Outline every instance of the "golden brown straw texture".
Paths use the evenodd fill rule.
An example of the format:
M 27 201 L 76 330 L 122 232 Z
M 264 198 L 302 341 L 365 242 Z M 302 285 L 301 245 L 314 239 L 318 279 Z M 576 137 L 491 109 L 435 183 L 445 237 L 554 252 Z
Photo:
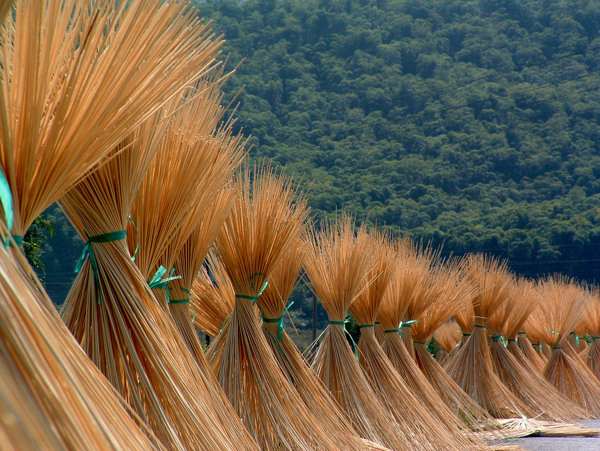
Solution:
M 539 309 L 539 305 L 530 315 L 525 322 L 522 328 L 523 330 L 518 333 L 517 340 L 521 349 L 527 358 L 534 366 L 538 371 L 543 372 L 543 370 L 547 361 L 547 357 L 542 352 L 542 346 L 546 347 L 532 326 L 532 318 L 536 315 L 535 311 Z
M 132 1 L 102 0 L 92 4 L 76 0 L 56 1 L 18 1 L 15 15 L 8 16 L 0 37 L 0 163 L 14 196 L 15 221 L 13 234 L 22 236 L 34 219 L 68 190 L 90 169 L 128 136 L 182 86 L 197 78 L 213 64 L 214 56 L 222 41 L 213 39 L 187 2 L 163 2 L 159 0 L 136 0 Z
M 513 336 L 518 328 L 509 326 L 513 315 L 525 315 L 520 310 L 532 311 L 531 307 L 526 307 L 527 301 L 522 298 L 524 281 L 519 285 L 515 283 L 511 291 L 507 295 L 507 299 L 503 306 L 492 314 L 487 321 L 488 330 L 491 336 L 490 352 L 495 373 L 517 398 L 521 399 L 530 408 L 536 411 L 536 417 L 549 421 L 568 422 L 587 417 L 585 411 L 568 400 L 552 385 L 542 377 L 540 373 L 522 365 L 512 353 L 506 348 L 506 330 L 510 328 Z
M 364 225 L 355 233 L 353 219 L 345 214 L 335 223 L 323 223 L 320 231 L 313 231 L 310 236 L 308 250 L 304 268 L 312 286 L 313 292 L 319 299 L 327 312 L 330 322 L 320 342 L 312 365 L 315 372 L 350 418 L 355 429 L 362 437 L 394 449 L 421 449 L 429 443 L 421 436 L 416 436 L 413 432 L 419 425 L 404 429 L 408 424 L 399 425 L 385 406 L 380 403 L 378 394 L 373 391 L 346 339 L 344 322 L 346 314 L 350 305 L 360 292 L 363 278 L 369 274 L 371 268 L 370 241 Z
M 434 331 L 433 336 L 436 343 L 441 349 L 438 353 L 442 350 L 446 352 L 446 356 L 444 360 L 452 357 L 453 354 L 462 337 L 459 326 L 455 320 L 449 320 Z M 436 360 L 438 360 L 438 356 L 436 354 Z
M 14 3 L 14 0 L 3 0 L 3 2 L 0 6 L 0 25 L 2 24 L 12 7 Z
M 477 290 L 473 303 L 474 314 L 476 319 L 472 334 L 447 363 L 445 369 L 458 385 L 495 418 L 503 418 L 525 416 L 533 416 L 535 412 L 516 397 L 512 393 L 500 380 L 494 372 L 486 332 L 486 321 L 489 316 L 503 306 L 512 287 L 512 276 L 508 271 L 506 265 L 493 258 L 478 254 L 469 256 L 466 261 L 467 271 Z
M 532 317 L 532 326 L 552 350 L 543 372 L 544 377 L 564 395 L 572 401 L 596 417 L 600 415 L 600 386 L 593 374 L 574 351 L 566 340 L 568 335 L 578 323 L 581 316 L 585 311 L 587 294 L 580 286 L 562 276 L 544 278 L 538 285 L 543 301 Z
M 583 327 L 588 335 L 591 342 L 583 361 L 600 381 L 600 295 L 598 290 L 594 290 L 589 297 L 586 307 L 586 312 L 583 316 Z
M 236 299 L 234 309 L 218 339 L 214 341 L 208 351 L 209 361 L 232 405 L 262 448 L 269 449 L 331 449 L 346 441 L 330 436 L 301 400 L 293 386 L 280 370 L 259 324 L 255 302 L 260 295 L 271 273 L 294 238 L 300 235 L 308 213 L 303 196 L 297 198 L 291 179 L 282 173 L 277 174 L 270 166 L 247 167 L 235 178 L 242 192 L 235 202 L 231 213 L 217 237 L 217 251 L 234 287 Z
M 417 364 L 435 391 L 452 412 L 472 429 L 478 429 L 494 426 L 494 422 L 488 413 L 460 388 L 428 351 L 426 344 L 434 333 L 438 332 L 440 328 L 445 329 L 438 337 L 441 343 L 436 338 L 436 343 L 447 347 L 446 356 L 453 351 L 461 336 L 455 321 L 449 321 L 456 312 L 460 311 L 470 304 L 475 294 L 475 288 L 462 269 L 460 260 L 455 259 L 445 263 L 437 272 L 433 282 L 440 285 L 440 295 L 428 309 L 419 316 L 412 329 Z
M 404 361 L 396 367 L 392 364 L 375 338 L 373 326 L 382 297 L 394 272 L 397 257 L 393 246 L 385 236 L 371 232 L 371 253 L 374 257 L 371 273 L 364 279 L 362 292 L 350 306 L 350 311 L 358 323 L 361 331 L 361 336 L 358 344 L 360 364 L 384 406 L 388 408 L 399 424 L 406 425 L 406 430 L 413 431 L 418 438 L 421 434 L 428 442 L 427 447 L 431 449 L 470 449 L 485 448 L 484 444 L 465 431 L 466 427 L 443 402 L 405 350 L 400 340 L 396 342 L 404 352 Z M 401 372 L 396 371 L 399 366 Z M 398 334 L 393 335 L 399 338 Z
M 263 315 L 262 329 L 280 368 L 296 389 L 300 397 L 314 416 L 320 419 L 321 425 L 333 436 L 346 437 L 348 448 L 363 449 L 364 445 L 358 435 L 351 426 L 349 419 L 321 382 L 310 369 L 308 365 L 283 327 L 283 319 L 287 309 L 286 303 L 296 284 L 303 265 L 306 246 L 300 236 L 290 243 L 284 256 L 269 277 L 269 284 L 258 300 L 257 304 Z
M 64 310 L 64 320 L 73 334 L 93 361 L 155 433 L 164 445 L 170 448 L 217 449 L 255 449 L 250 436 L 244 430 L 230 406 L 215 402 L 214 385 L 209 384 L 189 352 L 178 331 L 151 293 L 142 274 L 132 260 L 122 233 L 117 240 L 90 244 L 97 270 L 92 267 L 90 257 L 86 259 L 68 296 Z M 63 198 L 62 202 L 69 217 L 81 236 L 93 236 L 125 230 L 130 206 L 162 135 L 161 126 L 167 123 L 162 117 L 142 129 L 134 143 L 119 153 L 81 182 Z
M 9 255 L 3 246 L 0 250 L 0 366 L 3 382 L 0 388 L 0 438 L 3 449 L 149 449 L 160 447 L 156 438 L 142 423 L 84 353 L 63 323 L 35 275 L 22 269 L 28 267 L 22 254 Z
M 193 285 L 191 302 L 195 313 L 194 320 L 195 327 L 211 337 L 216 337 L 220 332 L 227 318 L 233 310 L 235 302 L 235 291 L 223 265 L 211 251 L 207 258 L 207 265 L 199 271 Z M 211 280 L 211 275 L 214 280 Z

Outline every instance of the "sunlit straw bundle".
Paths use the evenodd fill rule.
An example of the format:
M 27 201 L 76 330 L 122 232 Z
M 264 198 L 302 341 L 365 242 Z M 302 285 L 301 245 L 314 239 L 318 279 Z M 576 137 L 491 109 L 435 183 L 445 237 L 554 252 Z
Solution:
M 314 294 L 318 297 L 328 314 L 329 323 L 319 344 L 313 363 L 313 369 L 349 417 L 355 429 L 362 437 L 395 449 L 424 449 L 427 444 L 423 437 L 416 437 L 410 433 L 418 425 L 405 429 L 394 420 L 390 412 L 380 403 L 378 395 L 372 389 L 346 339 L 345 326 L 345 317 L 349 307 L 360 291 L 362 279 L 370 273 L 372 259 L 371 254 L 371 244 L 364 225 L 355 233 L 352 217 L 345 215 L 335 223 L 325 223 L 320 231 L 313 231 L 310 237 L 307 255 L 304 268 L 311 283 Z
M 532 325 L 532 317 L 534 317 L 536 308 L 530 315 L 525 322 L 520 332 L 518 333 L 517 340 L 523 352 L 531 363 L 542 373 L 547 361 L 547 356 L 542 351 L 542 346 L 547 347 L 543 342 L 541 337 L 538 334 L 536 330 Z
M 516 339 L 516 335 L 519 327 L 509 326 L 515 316 L 529 315 L 533 308 L 528 305 L 530 301 L 523 298 L 525 282 L 520 284 L 514 284 L 510 292 L 506 293 L 507 298 L 502 307 L 498 309 L 488 317 L 487 322 L 488 330 L 491 336 L 490 353 L 495 373 L 517 398 L 521 399 L 530 408 L 536 412 L 536 417 L 551 421 L 567 422 L 587 417 L 585 411 L 564 397 L 556 388 L 543 378 L 539 372 L 530 366 L 524 366 L 519 361 L 506 347 L 506 338 Z M 511 343 L 516 344 L 516 340 Z
M 60 1 L 18 1 L 14 15 L 9 15 L 0 34 L 0 147 L 0 164 L 6 175 L 14 197 L 14 235 L 22 237 L 35 218 L 67 191 L 95 164 L 115 148 L 182 86 L 197 78 L 213 64 L 214 56 L 222 41 L 210 38 L 209 32 L 186 2 L 164 2 L 160 0 L 138 0 L 130 1 L 104 0 L 92 3 L 73 0 Z
M 295 199 L 296 195 L 291 179 L 281 173 L 277 174 L 269 165 L 252 168 L 248 167 L 236 178 L 242 194 L 236 199 L 231 213 L 217 237 L 217 252 L 234 286 L 236 299 L 234 309 L 219 337 L 212 344 L 207 353 L 209 361 L 232 405 L 262 448 L 269 449 L 331 449 L 345 444 L 346 440 L 330 436 L 301 400 L 293 386 L 280 370 L 258 321 L 255 303 L 268 282 L 270 274 L 294 239 L 301 234 L 308 212 L 304 198 Z
M 367 278 L 363 278 L 361 293 L 350 306 L 350 311 L 358 323 L 361 330 L 361 336 L 358 344 L 360 363 L 374 390 L 379 395 L 381 403 L 390 411 L 398 423 L 402 425 L 405 431 L 414 433 L 420 441 L 423 435 L 429 449 L 474 449 L 485 446 L 465 431 L 465 426 L 444 403 L 403 347 L 398 334 L 392 334 L 398 339 L 397 344 L 403 352 L 400 358 L 400 374 L 396 369 L 375 338 L 374 323 L 382 300 L 392 277 L 396 277 L 395 271 L 397 260 L 397 256 L 393 245 L 385 235 L 372 231 L 371 240 L 371 252 L 374 256 L 373 266 Z
M 596 417 L 600 415 L 600 385 L 591 371 L 575 353 L 566 340 L 569 333 L 574 329 L 585 310 L 587 297 L 585 291 L 573 282 L 564 277 L 556 276 L 542 280 L 538 287 L 543 300 L 531 318 L 533 326 L 544 341 L 551 346 L 551 355 L 544 369 L 543 376 L 564 395 L 572 401 Z
M 136 191 L 160 144 L 167 121 L 164 117 L 159 116 L 140 129 L 135 141 L 82 181 L 61 200 L 71 221 L 81 236 L 88 237 L 89 257 L 85 261 L 68 296 L 64 310 L 65 323 L 90 357 L 166 446 L 174 448 L 219 449 L 232 447 L 254 449 L 251 438 L 243 429 L 233 413 L 232 409 L 223 403 L 214 405 L 214 392 L 205 381 L 175 326 L 150 292 L 145 279 L 133 261 L 127 247 L 125 230 L 128 222 L 128 213 Z
M 506 347 L 520 363 L 523 366 L 529 371 L 533 373 L 541 373 L 545 364 L 541 359 L 538 353 L 534 351 L 529 340 L 527 338 L 525 327 L 526 322 L 542 300 L 538 292 L 535 288 L 534 283 L 522 277 L 520 277 L 517 281 L 513 295 L 508 303 L 512 306 L 511 310 L 504 311 L 507 317 L 503 325 L 503 332 L 506 342 Z
M 207 256 L 207 265 L 200 270 L 194 281 L 192 292 L 191 304 L 195 314 L 193 319 L 195 327 L 211 337 L 217 337 L 225 324 L 226 320 L 233 310 L 235 302 L 235 291 L 227 274 L 225 269 L 222 264 L 212 252 Z
M 1 246 L 0 254 L 0 369 L 2 376 L 0 391 L 0 441 L 2 449 L 148 449 L 160 446 L 156 438 L 143 424 L 84 353 L 63 323 L 36 277 L 26 270 L 25 256 L 19 254 L 11 255 Z M 3 240 L 6 236 L 4 226 L 0 225 Z
M 439 284 L 439 296 L 428 309 L 417 318 L 417 322 L 413 324 L 412 331 L 416 356 L 416 362 L 427 379 L 443 401 L 456 416 L 473 429 L 496 426 L 490 415 L 459 387 L 429 352 L 426 346 L 431 337 L 441 329 L 445 329 L 436 337 L 436 344 L 447 347 L 447 355 L 453 351 L 461 337 L 456 322 L 450 320 L 455 314 L 463 309 L 468 305 L 472 305 L 472 300 L 475 295 L 474 287 L 461 268 L 459 260 L 452 260 L 443 264 L 435 273 L 434 283 Z
M 462 334 L 456 321 L 452 319 L 439 326 L 434 332 L 433 337 L 436 344 L 439 348 L 434 359 L 441 365 L 443 365 L 447 359 L 451 358 L 454 352 L 462 338 Z
M 479 254 L 470 256 L 467 260 L 467 268 L 469 276 L 475 285 L 477 291 L 473 303 L 475 319 L 475 325 L 472 334 L 456 353 L 453 359 L 449 360 L 445 367 L 446 371 L 458 384 L 465 391 L 495 418 L 501 418 L 527 416 L 532 416 L 536 412 L 513 395 L 494 373 L 486 332 L 486 322 L 488 317 L 503 306 L 512 287 L 512 276 L 508 271 L 505 263 L 500 262 L 493 258 Z
M 262 329 L 275 357 L 283 372 L 294 386 L 301 398 L 315 417 L 320 418 L 323 428 L 329 430 L 332 436 L 347 436 L 348 447 L 364 448 L 362 441 L 350 425 L 350 421 L 322 383 L 310 369 L 308 365 L 283 327 L 283 318 L 287 310 L 286 303 L 294 288 L 303 265 L 306 246 L 300 236 L 295 240 L 291 242 L 284 256 L 269 277 L 269 284 L 258 300 L 257 304 L 263 315 Z
M 583 360 L 586 364 L 600 381 L 600 293 L 596 290 L 591 293 L 586 306 L 586 311 L 582 319 L 584 328 L 586 332 L 590 336 L 591 343 Z

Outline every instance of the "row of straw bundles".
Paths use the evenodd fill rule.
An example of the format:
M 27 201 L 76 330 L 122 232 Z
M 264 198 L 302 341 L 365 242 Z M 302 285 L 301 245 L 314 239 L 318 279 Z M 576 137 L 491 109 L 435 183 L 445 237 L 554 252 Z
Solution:
M 200 23 L 186 2 L 133 1 L 123 2 L 105 0 L 91 4 L 73 1 L 57 2 L 18 2 L 16 10 L 2 26 L 2 86 L 0 100 L 1 163 L 14 197 L 15 234 L 20 237 L 35 217 L 77 183 L 96 164 L 112 151 L 123 151 L 131 144 L 126 140 L 170 97 L 210 68 L 220 42 L 208 37 L 209 30 Z M 145 292 L 144 281 L 140 283 L 125 262 L 129 257 L 124 246 L 91 241 L 88 247 L 109 264 L 98 269 L 95 258 L 82 272 L 85 286 L 82 292 L 90 295 L 92 305 L 104 297 L 104 309 L 91 316 L 99 325 L 121 320 L 119 308 L 123 307 L 134 326 L 146 329 L 141 337 L 131 334 L 129 326 L 121 323 L 113 330 L 103 330 L 106 340 L 96 340 L 97 345 L 88 349 L 96 357 L 106 345 L 121 341 L 131 354 L 137 346 L 150 347 L 150 365 L 144 367 L 139 358 L 126 363 L 137 367 L 137 376 L 127 379 L 119 355 L 112 365 L 101 362 L 112 381 L 133 404 L 141 417 L 168 446 L 244 446 L 246 439 L 200 439 L 196 422 L 205 415 L 199 407 L 194 415 L 187 400 L 195 398 L 193 391 L 186 397 L 185 382 L 179 378 L 173 364 L 171 374 L 163 374 L 151 383 L 145 373 L 147 367 L 155 367 L 159 372 L 176 360 L 152 351 L 152 330 L 160 330 L 145 311 L 148 303 L 141 302 L 136 312 L 126 301 L 117 307 L 115 301 L 129 300 L 132 292 Z M 76 207 L 85 210 L 76 220 L 82 232 L 114 234 L 120 244 L 126 220 L 119 208 L 111 210 L 105 220 L 103 200 L 112 205 L 115 191 L 104 189 L 95 195 L 96 203 L 83 201 Z M 169 419 L 160 404 L 170 397 L 180 408 Z M 79 377 L 69 381 L 81 396 L 89 395 Z M 70 415 L 48 415 L 49 420 L 66 424 Z M 145 447 L 132 445 L 113 437 L 112 447 Z M 97 281 L 113 277 L 104 291 Z M 123 296 L 110 296 L 108 286 Z M 45 301 L 48 316 L 52 317 L 50 302 Z M 99 331 L 87 329 L 85 339 Z M 128 424 L 113 414 L 114 421 Z M 187 421 L 186 433 L 179 427 Z M 219 435 L 210 427 L 212 437 Z M 76 193 L 70 199 L 77 204 Z M 97 188 L 93 181 L 87 187 Z M 66 364 L 58 359 L 55 365 Z M 130 173 L 119 174 L 126 179 Z M 97 399 L 90 395 L 87 402 Z M 146 408 L 153 413 L 147 417 Z
M 465 449 L 485 448 L 484 444 L 465 431 L 466 426 L 445 404 L 401 344 L 395 366 L 387 357 L 375 337 L 374 324 L 379 308 L 392 277 L 398 277 L 397 255 L 392 243 L 386 236 L 378 233 L 371 233 L 371 252 L 374 256 L 370 276 L 363 279 L 363 286 L 359 295 L 350 306 L 350 311 L 360 325 L 361 335 L 358 345 L 360 364 L 375 390 L 383 395 L 382 401 L 399 421 L 407 421 L 418 424 L 432 434 L 429 439 L 437 446 Z M 396 396 L 397 392 L 402 392 L 404 397 Z M 392 336 L 388 335 L 387 342 Z
M 288 378 L 284 375 L 260 326 L 256 302 L 267 287 L 270 275 L 281 260 L 286 250 L 303 231 L 308 212 L 304 198 L 297 198 L 290 179 L 282 174 L 277 174 L 268 166 L 248 167 L 235 179 L 241 193 L 235 200 L 231 213 L 217 236 L 216 249 L 235 290 L 235 302 L 233 310 L 220 334 L 208 350 L 208 359 L 231 403 L 261 447 L 268 449 L 364 449 L 361 441 L 349 434 L 339 437 L 340 428 L 330 428 L 332 423 L 317 419 L 304 403 Z

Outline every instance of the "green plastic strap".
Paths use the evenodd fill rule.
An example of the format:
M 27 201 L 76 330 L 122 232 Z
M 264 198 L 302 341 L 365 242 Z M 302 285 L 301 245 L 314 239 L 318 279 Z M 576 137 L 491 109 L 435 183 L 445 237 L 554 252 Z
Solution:
M 181 304 L 190 303 L 190 299 L 188 298 L 185 298 L 181 299 L 169 299 L 168 303 L 173 304 Z
M 557 346 L 550 348 L 551 350 L 560 349 L 561 349 L 561 346 Z
M 19 235 L 8 235 L 5 244 L 5 249 L 7 249 L 10 245 L 14 244 L 22 249 L 23 247 L 23 236 Z
M 572 335 L 570 334 L 574 335 L 575 340 L 576 344 L 579 344 L 579 340 L 580 340 L 576 333 L 574 331 L 569 334 Z
M 376 322 L 373 324 L 379 325 L 377 324 L 381 324 L 380 321 L 374 321 Z
M 252 296 L 239 294 L 235 294 L 236 299 L 237 298 L 246 299 L 250 300 L 255 304 L 260 296 L 261 296 L 268 285 L 268 280 L 266 280 L 260 290 L 258 292 L 254 286 L 253 281 L 254 277 L 258 275 L 263 275 L 263 273 L 259 272 L 255 272 L 250 278 L 250 284 L 252 289 L 257 293 L 256 296 Z
M 592 340 L 593 341 L 597 339 L 600 339 L 600 336 L 590 336 L 590 337 Z
M 268 323 L 277 323 L 279 324 L 278 328 L 277 337 L 278 342 L 281 342 L 284 328 L 284 325 L 283 318 L 291 306 L 293 305 L 294 301 L 292 301 L 286 306 L 282 312 L 281 316 L 277 318 L 265 318 L 263 314 L 263 322 Z
M 195 299 L 190 290 L 187 289 L 183 287 L 179 288 L 190 296 L 189 297 L 188 299 L 191 300 Z M 194 308 L 194 314 L 191 321 L 194 322 L 196 316 L 197 310 L 197 306 L 195 303 Z
M 228 314 L 223 322 L 222 326 L 221 327 L 220 331 L 221 333 L 224 328 L 227 322 L 231 315 L 231 314 L 232 313 Z
M 469 333 L 463 333 L 461 332 L 463 336 L 468 337 L 472 335 Z
M 492 336 L 491 338 L 493 342 L 498 342 L 500 339 L 504 347 L 506 347 L 506 343 L 505 339 L 503 335 L 494 335 L 496 336 Z
M 163 278 L 163 277 L 167 271 L 161 264 L 156 272 L 153 277 L 148 283 L 149 287 L 153 289 L 162 289 L 166 290 L 166 297 L 167 303 L 171 303 L 170 296 L 170 288 L 168 287 L 168 283 L 173 280 L 181 279 L 181 276 L 173 276 L 176 268 L 171 268 L 168 278 Z
M 110 232 L 98 235 L 90 236 L 84 231 L 85 234 L 88 239 L 84 246 L 83 250 L 75 269 L 75 274 L 79 273 L 85 261 L 85 258 L 89 255 L 90 264 L 93 272 L 94 279 L 98 293 L 98 305 L 101 305 L 101 299 L 99 287 L 99 279 L 97 263 L 93 249 L 92 243 L 106 243 L 126 239 L 126 230 L 119 230 L 121 231 Z
M 488 326 L 484 325 L 474 325 L 475 328 L 482 328 L 484 329 Z
M 526 335 L 526 332 L 522 331 L 518 332 L 518 335 Z
M 417 322 L 417 320 L 412 320 L 405 322 L 401 322 L 400 327 L 407 327 L 409 328 L 413 326 L 411 325 Z
M 351 341 L 352 341 L 354 347 L 354 351 L 357 362 L 359 362 L 359 357 L 357 345 L 352 336 L 348 331 L 346 327 L 346 323 L 349 321 L 331 321 L 330 319 L 329 324 L 332 325 L 340 325 L 344 326 L 344 332 L 349 336 Z
M 4 174 L 0 169 L 0 201 L 2 205 L 4 211 L 8 232 L 10 233 L 12 230 L 14 219 L 13 198 L 9 183 Z
M 139 249 L 139 244 L 140 240 L 139 236 L 139 232 L 131 216 L 128 216 L 128 220 L 132 225 L 135 231 L 136 235 L 136 248 L 135 248 L 133 256 L 131 257 L 132 261 L 135 261 L 135 259 L 138 253 Z
M 375 326 L 375 324 L 364 324 L 362 325 L 358 325 L 359 329 L 366 328 L 376 327 Z
M 401 331 L 401 329 L 397 328 L 399 329 L 396 329 L 384 330 L 384 333 L 400 333 Z
M 506 341 L 509 342 L 516 342 L 517 344 L 517 339 L 508 338 Z

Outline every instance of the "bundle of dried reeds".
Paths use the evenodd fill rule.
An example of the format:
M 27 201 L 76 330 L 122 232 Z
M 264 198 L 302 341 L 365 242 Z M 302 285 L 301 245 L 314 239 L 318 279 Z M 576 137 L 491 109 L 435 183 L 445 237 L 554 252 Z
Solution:
M 235 291 L 223 265 L 212 251 L 208 254 L 206 267 L 201 268 L 194 281 L 191 300 L 192 307 L 195 313 L 193 320 L 195 327 L 211 337 L 217 337 L 221 331 L 225 324 L 226 320 L 233 310 L 235 302 Z
M 569 333 L 574 329 L 585 310 L 587 297 L 585 291 L 575 283 L 562 276 L 544 278 L 538 285 L 543 301 L 531 317 L 533 327 L 546 343 L 551 345 L 551 355 L 544 369 L 544 377 L 564 395 L 572 401 L 596 417 L 600 415 L 600 387 L 595 376 L 570 346 L 566 339 Z
M 506 264 L 480 254 L 470 255 L 466 262 L 468 274 L 475 285 L 476 293 L 473 303 L 475 322 L 472 334 L 456 353 L 453 359 L 449 360 L 445 367 L 446 371 L 458 384 L 465 391 L 495 418 L 501 418 L 525 416 L 532 416 L 535 412 L 512 394 L 494 372 L 486 335 L 486 322 L 488 317 L 503 306 L 512 285 L 512 276 L 507 269 Z
M 24 256 L 20 254 L 10 256 L 5 248 L 0 247 L 0 369 L 3 383 L 0 388 L 0 441 L 2 449 L 151 449 L 160 447 L 156 438 L 116 392 L 81 349 L 61 320 L 34 273 L 28 271 Z M 6 240 L 6 229 L 0 225 L 2 239 Z
M 591 342 L 586 354 L 584 361 L 590 370 L 600 379 L 600 293 L 596 290 L 591 293 L 586 306 L 586 311 L 582 318 L 583 327 Z
M 517 341 L 521 349 L 530 362 L 542 373 L 547 361 L 547 357 L 542 351 L 542 346 L 548 347 L 543 342 L 541 337 L 537 333 L 531 323 L 531 319 L 534 315 L 536 308 L 529 316 L 522 327 L 517 336 Z
M 363 437 L 391 448 L 423 449 L 430 443 L 420 434 L 415 436 L 413 432 L 419 425 L 412 425 L 405 429 L 393 419 L 391 412 L 379 401 L 380 397 L 371 387 L 360 366 L 355 355 L 349 346 L 345 334 L 345 317 L 349 307 L 360 291 L 362 280 L 370 273 L 371 259 L 370 250 L 371 244 L 364 225 L 355 233 L 352 217 L 345 215 L 335 223 L 324 223 L 320 231 L 315 231 L 311 234 L 304 268 L 311 283 L 314 294 L 319 298 L 329 317 L 329 323 L 319 344 L 313 363 L 313 369 L 349 417 L 356 431 Z
M 166 446 L 201 449 L 256 448 L 250 436 L 243 428 L 230 406 L 215 401 L 215 385 L 207 383 L 173 323 L 152 295 L 143 276 L 131 258 L 125 239 L 130 205 L 164 133 L 162 129 L 169 123 L 158 114 L 156 119 L 144 125 L 131 143 L 81 182 L 61 200 L 71 221 L 82 237 L 87 236 L 89 256 L 85 260 L 69 294 L 64 309 L 64 320 L 89 356 Z
M 440 339 L 447 348 L 449 352 L 453 351 L 461 337 L 456 322 L 450 320 L 452 316 L 463 309 L 468 305 L 472 305 L 472 300 L 475 295 L 475 288 L 462 270 L 460 260 L 445 261 L 435 273 L 434 283 L 439 284 L 440 295 L 430 307 L 418 317 L 412 328 L 412 333 L 414 344 L 417 364 L 429 382 L 443 401 L 457 417 L 474 430 L 495 427 L 494 422 L 490 415 L 459 387 L 429 352 L 426 345 L 434 333 L 443 328 Z M 435 339 L 437 344 L 442 344 Z
M 512 311 L 504 311 L 508 316 L 503 327 L 503 332 L 506 342 L 506 348 L 510 351 L 520 364 L 533 374 L 539 373 L 543 370 L 544 364 L 538 353 L 534 351 L 529 341 L 526 336 L 525 327 L 525 323 L 541 301 L 539 294 L 532 282 L 521 276 L 517 281 L 515 288 L 515 292 L 508 303 L 512 305 Z
M 269 165 L 251 168 L 247 167 L 236 179 L 242 194 L 236 199 L 231 213 L 217 237 L 217 252 L 234 286 L 236 299 L 234 309 L 218 339 L 213 342 L 207 353 L 210 363 L 231 403 L 260 445 L 266 449 L 330 449 L 346 443 L 345 439 L 330 436 L 300 398 L 293 386 L 280 370 L 258 321 L 255 303 L 266 286 L 269 276 L 294 238 L 301 234 L 308 212 L 303 196 L 298 198 L 291 179 L 282 173 L 277 174 Z
M 453 318 L 440 326 L 433 332 L 433 337 L 439 348 L 435 358 L 440 365 L 444 365 L 445 361 L 452 357 L 455 350 L 458 346 L 463 336 L 460 331 L 458 324 Z
M 536 416 L 549 421 L 566 422 L 587 417 L 585 411 L 567 399 L 552 385 L 540 376 L 542 375 L 530 365 L 525 368 L 506 347 L 506 337 L 511 337 L 515 340 L 519 327 L 509 325 L 515 316 L 522 323 L 535 307 L 529 306 L 530 300 L 522 298 L 527 282 L 521 280 L 520 284 L 515 283 L 510 292 L 506 293 L 507 298 L 502 307 L 493 312 L 487 319 L 488 330 L 491 336 L 490 352 L 495 373 L 516 397 L 520 399 L 536 412 Z
M 0 25 L 1 25 L 11 9 L 14 3 L 14 0 L 5 0 L 0 6 Z
M 465 424 L 448 408 L 405 350 L 398 334 L 393 334 L 401 351 L 394 355 L 401 361 L 396 369 L 374 337 L 374 323 L 378 310 L 391 278 L 396 277 L 397 255 L 393 245 L 385 234 L 372 231 L 371 238 L 371 253 L 375 256 L 372 268 L 367 278 L 363 278 L 361 293 L 350 306 L 350 311 L 361 328 L 361 335 L 358 345 L 360 356 L 359 362 L 383 405 L 390 411 L 398 423 L 402 425 L 405 431 L 411 431 L 418 437 L 423 434 L 428 449 L 472 449 L 485 448 L 484 444 L 467 432 Z M 394 338 L 388 336 L 386 342 Z
M 333 436 L 345 436 L 349 447 L 353 446 L 359 449 L 364 448 L 364 444 L 350 424 L 349 419 L 321 382 L 310 369 L 304 359 L 283 327 L 283 318 L 289 307 L 285 305 L 298 280 L 299 274 L 304 263 L 306 248 L 303 238 L 299 236 L 290 243 L 285 255 L 269 277 L 269 284 L 257 302 L 263 316 L 262 329 L 274 355 L 282 371 L 294 386 L 301 398 L 314 416 L 321 419 L 322 426 Z
M 132 1 L 104 0 L 92 3 L 75 0 L 60 1 L 19 1 L 14 12 L 4 23 L 0 41 L 0 164 L 6 175 L 14 197 L 14 235 L 19 239 L 38 216 L 69 189 L 89 170 L 115 148 L 182 86 L 199 77 L 213 64 L 215 55 L 222 42 L 213 38 L 186 1 L 136 0 Z

